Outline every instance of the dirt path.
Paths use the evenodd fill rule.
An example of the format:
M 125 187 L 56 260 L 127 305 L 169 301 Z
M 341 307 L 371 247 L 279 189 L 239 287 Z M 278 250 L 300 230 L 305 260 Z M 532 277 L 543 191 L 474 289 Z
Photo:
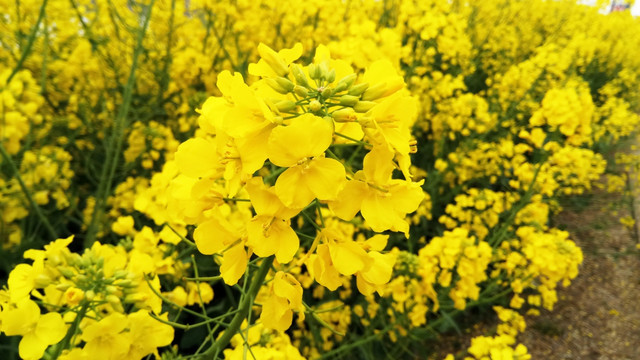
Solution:
M 529 318 L 527 330 L 519 339 L 528 347 L 533 359 L 640 360 L 640 253 L 636 248 L 637 241 L 635 229 L 629 230 L 620 223 L 619 218 L 631 213 L 629 206 L 623 204 L 623 198 L 597 191 L 586 206 L 569 206 L 555 218 L 555 226 L 567 229 L 584 253 L 584 260 L 578 276 L 568 288 L 559 290 L 559 301 L 552 312 L 544 312 L 541 316 Z M 613 213 L 614 209 L 618 211 L 617 217 Z

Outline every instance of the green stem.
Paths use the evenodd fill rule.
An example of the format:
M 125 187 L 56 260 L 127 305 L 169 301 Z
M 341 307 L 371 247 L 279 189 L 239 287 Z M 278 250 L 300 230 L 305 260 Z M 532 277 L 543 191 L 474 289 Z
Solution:
M 534 192 L 534 187 L 539 173 L 544 162 L 542 162 L 537 168 L 534 173 L 533 178 L 529 187 L 523 196 L 518 203 L 511 211 L 507 219 L 495 233 L 496 235 L 488 240 L 489 244 L 495 249 L 502 241 L 505 236 L 506 236 L 509 229 L 515 221 L 518 213 L 528 204 Z
M 84 247 L 89 248 L 95 242 L 98 230 L 98 221 L 105 210 L 107 197 L 109 195 L 123 144 L 124 138 L 124 132 L 128 124 L 127 117 L 132 98 L 133 90 L 134 89 L 139 56 L 144 50 L 143 43 L 144 37 L 150 21 L 152 8 L 155 0 L 151 0 L 145 12 L 143 25 L 139 32 L 136 46 L 133 56 L 132 64 L 127 82 L 124 91 L 122 104 L 117 115 L 107 151 L 107 157 L 104 166 L 102 170 L 96 198 L 96 202 L 91 220 L 87 230 L 87 235 L 85 239 Z
M 4 160 L 9 165 L 10 169 L 18 182 L 33 211 L 40 220 L 47 230 L 54 241 L 58 236 L 55 230 L 44 215 L 41 209 L 34 200 L 31 194 L 19 173 L 19 171 L 15 164 L 12 160 L 1 142 L 0 143 L 0 154 Z
M 27 42 L 26 46 L 21 55 L 21 56 L 12 72 L 6 81 L 6 84 L 9 84 L 11 80 L 17 73 L 21 69 L 23 64 L 30 52 L 34 42 L 35 42 L 37 32 L 44 17 L 45 13 L 46 5 L 48 0 L 43 0 L 36 23 L 32 29 Z
M 263 283 L 265 278 L 269 271 L 274 260 L 273 256 L 264 259 L 260 267 L 255 274 L 247 294 L 243 299 L 238 308 L 238 311 L 227 328 L 222 334 L 206 351 L 201 354 L 200 358 L 207 357 L 215 354 L 219 354 L 228 344 L 233 336 L 238 332 L 242 323 L 250 310 L 251 303 L 257 294 Z
M 77 314 L 71 326 L 62 341 L 58 344 L 52 357 L 52 359 L 57 359 L 65 348 L 66 349 L 79 327 L 80 322 L 84 317 L 88 308 L 89 304 L 87 301 L 82 306 L 80 310 Z
M 334 135 L 338 136 L 351 141 L 358 144 L 366 146 L 370 146 L 372 145 L 368 143 L 363 141 L 358 140 L 343 134 L 342 133 L 334 132 Z
M 190 281 L 198 281 L 213 282 L 218 281 L 223 278 L 221 277 L 223 276 L 211 276 L 209 277 L 187 277 L 183 278 L 183 280 Z
M 379 332 L 360 339 L 354 342 L 339 347 L 333 350 L 327 352 L 321 355 L 318 359 L 323 359 L 331 357 L 344 352 L 358 347 L 369 342 L 377 340 L 381 338 L 390 330 L 391 330 L 392 326 L 388 326 Z
M 318 316 L 314 309 L 313 309 L 303 302 L 303 304 L 306 309 L 306 313 L 310 314 L 314 320 L 318 322 L 319 324 L 328 329 L 334 334 L 340 336 L 345 336 L 345 334 L 340 332 L 336 330 L 322 319 Z

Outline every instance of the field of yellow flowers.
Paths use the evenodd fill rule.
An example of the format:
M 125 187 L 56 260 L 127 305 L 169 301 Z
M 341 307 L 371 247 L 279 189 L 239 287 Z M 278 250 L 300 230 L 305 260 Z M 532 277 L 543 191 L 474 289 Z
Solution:
M 568 286 L 577 275 L 584 255 L 569 233 L 549 225 L 567 199 L 589 192 L 602 177 L 609 191 L 624 189 L 628 179 L 611 165 L 634 167 L 638 159 L 619 151 L 640 123 L 640 23 L 625 12 L 606 15 L 573 1 L 327 0 L 292 1 L 195 0 L 0 0 L 0 319 L 0 349 L 3 359 L 91 360 L 150 359 L 426 359 L 441 334 L 451 334 L 491 317 L 499 319 L 493 332 L 473 338 L 461 353 L 449 354 L 445 359 L 530 359 L 527 348 L 517 340 L 526 327 L 525 318 L 555 307 L 558 286 Z

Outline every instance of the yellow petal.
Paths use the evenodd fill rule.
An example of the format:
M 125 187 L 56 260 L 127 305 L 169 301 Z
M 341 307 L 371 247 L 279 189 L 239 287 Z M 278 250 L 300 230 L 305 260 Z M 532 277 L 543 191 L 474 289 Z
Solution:
M 362 202 L 367 192 L 367 185 L 361 181 L 355 180 L 350 180 L 345 185 L 343 189 L 338 195 L 337 199 L 328 203 L 330 210 L 338 217 L 346 221 L 350 221 L 360 210 Z
M 372 100 L 381 97 L 387 96 L 392 94 L 404 87 L 404 79 L 397 72 L 393 65 L 389 60 L 384 59 L 373 62 L 366 70 L 362 78 L 362 82 L 370 83 L 369 90 L 373 90 L 374 87 L 379 88 L 377 92 L 379 96 L 371 99 Z M 363 95 L 363 100 L 370 100 L 365 94 L 369 95 L 366 91 Z
M 269 296 L 263 304 L 260 319 L 265 327 L 281 331 L 287 330 L 291 325 L 293 316 L 293 312 L 289 309 L 289 305 L 286 299 L 275 296 Z
M 242 93 L 238 94 L 237 91 L 243 91 L 242 85 L 246 85 L 242 76 L 240 73 L 236 72 L 232 74 L 229 70 L 223 70 L 218 76 L 217 80 L 216 85 L 221 92 L 226 96 L 232 97 L 234 95 L 243 95 Z
M 272 130 L 277 125 L 266 122 L 264 127 L 244 137 L 236 139 L 235 141 L 242 164 L 242 171 L 246 174 L 252 174 L 263 166 L 264 162 L 268 157 L 268 140 Z
M 201 109 L 199 111 L 200 115 L 198 119 L 199 127 L 209 134 L 216 134 L 221 130 L 224 117 L 224 115 L 230 108 L 229 103 L 222 97 L 209 97 L 203 104 Z
M 390 281 L 396 256 L 390 253 L 386 254 L 382 254 L 376 251 L 368 252 L 369 257 L 373 260 L 367 268 L 361 272 L 361 274 L 367 282 L 377 285 L 382 285 L 387 283 Z
M 320 44 L 316 49 L 314 57 L 314 63 L 320 63 L 322 62 L 331 60 L 330 51 L 327 46 Z
M 303 166 L 293 166 L 282 173 L 278 178 L 275 184 L 275 192 L 280 200 L 288 207 L 301 209 L 308 205 L 315 197 L 314 193 L 309 188 L 305 183 L 305 172 Z
M 374 189 L 367 197 L 365 197 L 362 203 L 361 213 L 373 231 L 380 232 L 391 229 L 397 229 L 393 231 L 400 231 L 404 232 L 408 231 L 408 223 L 404 222 L 404 217 L 399 216 L 397 211 L 393 211 L 393 201 L 389 193 L 382 193 Z
M 273 129 L 268 142 L 269 158 L 271 162 L 278 166 L 285 167 L 290 167 L 296 165 L 300 160 L 321 155 L 330 145 L 332 141 L 333 129 L 333 120 L 321 118 L 309 113 L 306 113 L 296 118 L 292 119 L 290 125 L 286 126 L 279 126 Z
M 299 210 L 286 207 L 275 193 L 275 187 L 270 188 L 265 185 L 261 177 L 255 177 L 246 182 L 246 188 L 253 207 L 258 215 L 273 216 L 286 219 L 290 218 L 298 214 Z
M 302 44 L 299 42 L 295 44 L 293 48 L 289 49 L 282 49 L 277 53 L 280 55 L 287 65 L 291 64 L 295 60 L 299 59 L 303 52 L 303 48 Z
M 31 332 L 35 327 L 40 316 L 40 309 L 36 303 L 26 298 L 24 298 L 17 303 L 15 309 L 7 309 L 2 312 L 2 330 L 7 336 L 24 335 Z
M 61 341 L 67 333 L 67 327 L 60 314 L 56 312 L 51 312 L 41 316 L 36 326 L 35 333 L 39 339 L 48 345 L 52 345 Z
M 269 111 L 262 99 L 255 99 L 254 107 L 242 107 L 237 105 L 227 111 L 223 123 L 223 131 L 235 139 L 242 138 L 262 129 L 273 122 L 270 120 Z M 252 92 L 251 96 L 255 97 Z
M 22 359 L 27 360 L 34 360 L 41 359 L 44 354 L 44 352 L 48 346 L 48 344 L 40 339 L 34 332 L 24 335 L 19 344 L 19 354 Z
M 369 296 L 373 294 L 376 290 L 376 286 L 373 284 L 365 280 L 361 273 L 360 272 L 356 276 L 356 284 L 358 289 L 360 293 L 366 296 Z
M 376 146 L 366 155 L 363 161 L 363 170 L 367 181 L 380 186 L 387 184 L 391 178 L 392 173 L 394 168 L 393 161 L 394 154 L 385 146 Z
M 301 286 L 299 282 L 290 274 L 281 271 L 275 274 L 273 286 L 273 291 L 276 296 L 282 297 L 288 300 L 290 305 L 290 308 L 295 310 L 302 308 L 302 295 L 303 291 Z
M 217 217 L 211 219 L 200 224 L 195 230 L 193 236 L 195 242 L 198 249 L 202 254 L 209 255 L 218 253 L 231 243 L 240 237 L 230 228 L 231 225 L 222 220 Z
M 175 154 L 175 158 L 180 172 L 192 178 L 197 178 L 211 176 L 217 171 L 219 160 L 216 150 L 215 144 L 202 138 L 192 138 L 181 144 L 178 148 Z
M 161 322 L 151 317 L 147 311 L 140 310 L 129 315 L 130 328 L 129 337 L 133 346 L 129 347 L 129 353 L 122 359 L 140 359 L 157 351 L 157 347 L 167 346 L 172 342 L 174 335 L 174 330 L 171 326 Z M 167 313 L 158 316 L 166 321 L 168 318 Z
M 256 255 L 263 257 L 267 257 L 275 254 L 279 263 L 287 263 L 292 260 L 299 247 L 299 239 L 287 221 L 283 219 L 266 216 L 255 216 L 247 225 L 248 240 L 247 245 L 251 247 Z
M 8 283 L 10 298 L 12 302 L 17 302 L 28 297 L 30 292 L 34 289 L 35 283 L 34 284 L 36 274 L 32 266 L 27 264 L 19 264 L 10 272 L 8 279 Z
M 329 249 L 332 262 L 338 272 L 344 275 L 352 275 L 365 268 L 369 259 L 366 252 L 362 248 L 360 245 L 350 240 L 342 242 L 329 242 Z
M 377 234 L 365 241 L 366 249 L 370 251 L 372 250 L 375 251 L 382 251 L 386 247 L 388 240 L 389 236 L 387 235 Z
M 336 269 L 332 264 L 328 245 L 326 244 L 322 244 L 317 247 L 317 255 L 311 255 L 307 263 L 309 271 L 316 281 L 330 290 L 335 291 L 342 283 L 340 275 Z
M 340 162 L 334 159 L 324 158 L 315 158 L 309 162 L 308 167 L 302 177 L 305 186 L 320 200 L 334 200 L 345 185 L 346 181 L 346 175 L 344 167 Z
M 391 194 L 391 200 L 393 204 L 393 208 L 398 211 L 406 214 L 415 211 L 423 200 L 425 196 L 424 192 L 421 187 L 422 182 L 413 182 L 398 180 L 392 180 L 389 190 Z
M 91 342 L 96 339 L 98 339 L 106 334 L 118 334 L 127 328 L 129 323 L 128 319 L 125 315 L 118 313 L 112 313 L 99 321 L 92 323 L 84 328 L 82 331 L 82 340 L 86 342 Z
M 220 269 L 222 277 L 225 283 L 230 286 L 235 285 L 245 272 L 248 260 L 246 252 L 243 243 L 239 243 L 226 251 L 223 255 L 222 261 Z

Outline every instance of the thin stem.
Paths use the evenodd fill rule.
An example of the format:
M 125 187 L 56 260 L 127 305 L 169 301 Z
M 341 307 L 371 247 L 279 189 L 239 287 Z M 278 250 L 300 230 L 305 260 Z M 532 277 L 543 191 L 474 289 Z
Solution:
M 170 300 L 157 291 L 152 285 L 149 281 L 145 275 L 145 280 L 150 290 L 164 302 L 177 308 L 185 312 L 198 317 L 203 318 L 208 320 L 207 317 L 203 317 L 201 313 L 191 310 L 176 303 Z
M 200 281 L 213 282 L 218 281 L 223 278 L 221 277 L 223 276 L 211 276 L 209 277 L 187 277 L 183 278 L 183 280 L 192 281 Z
M 57 359 L 65 348 L 69 345 L 72 338 L 78 330 L 80 323 L 84 317 L 88 308 L 89 304 L 90 303 L 86 302 L 82 306 L 80 310 L 77 314 L 71 326 L 68 330 L 65 336 L 61 342 L 57 346 L 54 354 L 53 359 Z
M 306 308 L 306 312 L 312 316 L 314 320 L 324 327 L 330 330 L 333 334 L 341 336 L 345 336 L 345 334 L 340 332 L 336 330 L 330 325 L 320 318 L 314 310 L 305 303 L 303 302 L 304 307 Z
M 197 288 L 197 292 L 199 301 L 200 308 L 202 313 L 205 318 L 208 317 L 208 316 L 201 293 L 200 288 L 200 281 L 198 280 L 195 280 Z M 194 274 L 196 278 L 197 279 L 199 276 L 199 272 L 196 261 L 194 255 L 191 255 L 191 260 L 194 270 Z M 212 341 L 213 341 L 213 335 L 211 326 L 207 323 L 206 322 L 207 329 Z
M 231 339 L 238 331 L 242 323 L 246 317 L 253 299 L 257 294 L 263 283 L 265 278 L 269 271 L 274 260 L 273 256 L 264 259 L 259 269 L 255 274 L 247 294 L 238 307 L 238 311 L 227 328 L 217 340 L 205 351 L 200 356 L 200 358 L 210 358 L 211 355 L 218 354 L 227 346 Z
M 5 162 L 8 163 L 9 167 L 19 184 L 33 211 L 47 230 L 51 236 L 54 240 L 58 238 L 58 236 L 55 230 L 48 220 L 44 215 L 41 209 L 38 205 L 34 200 L 31 194 L 19 173 L 19 171 L 15 164 L 12 160 L 1 142 L 0 143 L 0 154 Z
M 363 141 L 358 140 L 343 134 L 338 132 L 334 132 L 334 133 L 336 136 L 344 138 L 353 142 L 359 144 L 367 146 L 371 146 L 372 145 L 368 143 Z
M 107 198 L 111 190 L 113 180 L 123 144 L 124 138 L 124 132 L 127 127 L 128 121 L 127 117 L 131 103 L 135 83 L 138 60 L 144 49 L 143 42 L 151 17 L 151 12 L 155 0 L 151 0 L 145 12 L 143 25 L 139 32 L 136 47 L 134 51 L 132 64 L 127 82 L 124 91 L 122 104 L 117 115 L 107 151 L 107 157 L 104 166 L 102 170 L 96 198 L 96 202 L 85 240 L 84 248 L 89 248 L 96 239 L 98 228 L 98 221 L 104 212 Z
M 25 48 L 22 53 L 21 56 L 12 72 L 6 81 L 6 84 L 9 84 L 11 80 L 17 73 L 21 69 L 23 64 L 30 52 L 34 42 L 35 42 L 37 32 L 43 19 L 45 15 L 46 5 L 48 0 L 43 0 L 38 17 L 34 26 L 29 36 L 28 41 Z

